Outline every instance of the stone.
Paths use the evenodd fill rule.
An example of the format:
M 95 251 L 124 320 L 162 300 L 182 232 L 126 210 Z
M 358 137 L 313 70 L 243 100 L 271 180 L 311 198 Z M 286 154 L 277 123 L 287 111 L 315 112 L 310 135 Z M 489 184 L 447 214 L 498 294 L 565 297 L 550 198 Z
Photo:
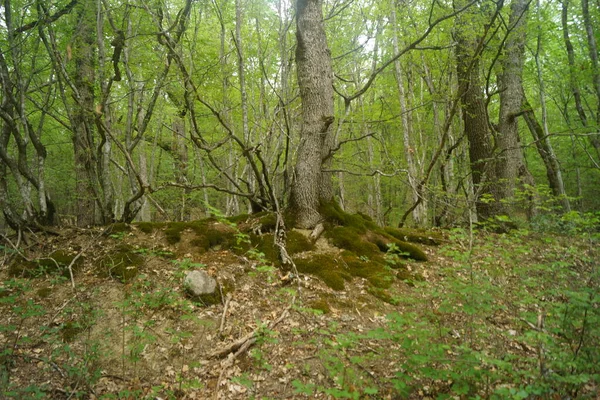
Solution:
M 196 270 L 187 273 L 184 279 L 184 285 L 186 289 L 192 296 L 197 297 L 201 297 L 215 293 L 217 286 L 217 282 L 209 275 L 205 272 Z

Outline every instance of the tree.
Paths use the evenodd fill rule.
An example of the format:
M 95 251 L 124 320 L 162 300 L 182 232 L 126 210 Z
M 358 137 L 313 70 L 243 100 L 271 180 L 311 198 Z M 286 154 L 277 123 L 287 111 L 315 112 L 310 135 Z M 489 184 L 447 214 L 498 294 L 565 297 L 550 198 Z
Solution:
M 331 162 L 329 152 L 333 148 L 331 126 L 334 120 L 334 111 L 331 57 L 323 24 L 322 0 L 296 0 L 297 38 L 296 58 L 298 83 L 302 104 L 302 123 L 290 203 L 291 211 L 295 214 L 297 227 L 312 228 L 320 221 L 319 207 L 322 202 L 333 201 L 332 173 L 323 172 L 323 168 Z

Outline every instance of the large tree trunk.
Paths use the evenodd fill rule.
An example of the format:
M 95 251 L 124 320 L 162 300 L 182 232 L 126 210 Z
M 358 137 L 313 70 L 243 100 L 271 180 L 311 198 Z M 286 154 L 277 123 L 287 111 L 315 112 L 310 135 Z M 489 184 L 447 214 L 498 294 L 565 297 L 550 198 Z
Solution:
M 72 46 L 73 62 L 72 78 L 78 94 L 72 117 L 76 183 L 76 208 L 77 226 L 93 225 L 96 221 L 96 200 L 99 200 L 98 193 L 94 190 L 95 168 L 97 162 L 94 138 L 94 109 L 95 95 L 94 91 L 95 73 L 94 61 L 95 57 L 95 14 L 96 7 L 92 1 L 87 1 L 80 5 L 77 15 L 77 19 Z
M 302 125 L 290 205 L 296 217 L 296 226 L 309 229 L 320 221 L 319 204 L 323 201 L 331 201 L 333 197 L 332 178 L 329 172 L 322 171 L 331 160 L 329 153 L 332 147 L 332 138 L 330 127 L 334 120 L 334 113 L 331 56 L 328 47 L 323 23 L 322 0 L 298 0 L 296 4 L 297 32 L 297 40 L 296 57 L 298 82 L 302 104 Z
M 508 204 L 502 201 L 512 198 L 519 180 L 525 183 L 533 182 L 531 176 L 525 165 L 519 137 L 518 124 L 518 117 L 521 113 L 523 100 L 522 77 L 524 58 L 524 51 L 526 36 L 526 16 L 528 1 L 524 0 L 512 0 L 509 24 L 510 31 L 506 40 L 504 48 L 504 56 L 502 60 L 502 72 L 498 80 L 500 91 L 500 108 L 496 146 L 497 145 L 498 155 L 495 162 L 497 185 L 497 202 Z M 502 211 L 510 214 L 510 207 Z
M 473 184 L 475 188 L 475 202 L 478 218 L 487 219 L 494 214 L 495 204 L 485 198 L 492 197 L 489 182 L 493 181 L 494 170 L 490 167 L 493 147 L 484 95 L 483 85 L 476 52 L 477 44 L 480 39 L 474 36 L 470 24 L 461 17 L 457 23 L 457 31 L 456 35 L 457 43 L 456 49 L 457 75 L 460 88 L 465 88 L 461 101 L 464 130 L 469 142 L 469 154 Z

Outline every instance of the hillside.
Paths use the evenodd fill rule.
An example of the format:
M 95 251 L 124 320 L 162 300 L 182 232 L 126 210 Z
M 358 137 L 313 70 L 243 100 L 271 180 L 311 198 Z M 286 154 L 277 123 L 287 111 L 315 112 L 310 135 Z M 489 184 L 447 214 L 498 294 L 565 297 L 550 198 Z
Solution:
M 332 209 L 326 231 L 314 244 L 307 238 L 310 232 L 288 231 L 287 247 L 296 267 L 280 266 L 273 244 L 272 216 L 214 219 L 185 223 L 114 225 L 104 229 L 61 229 L 53 235 L 29 235 L 29 242 L 16 245 L 16 237 L 3 245 L 0 272 L 0 385 L 2 398 L 130 398 L 194 399 L 307 398 L 392 399 L 403 398 L 594 398 L 600 394 L 600 299 L 597 243 L 585 232 L 565 236 L 519 231 L 500 234 L 459 230 L 429 232 L 374 229 L 367 217 L 336 214 Z M 219 282 L 219 295 L 203 301 L 190 299 L 182 284 L 185 272 L 201 268 Z

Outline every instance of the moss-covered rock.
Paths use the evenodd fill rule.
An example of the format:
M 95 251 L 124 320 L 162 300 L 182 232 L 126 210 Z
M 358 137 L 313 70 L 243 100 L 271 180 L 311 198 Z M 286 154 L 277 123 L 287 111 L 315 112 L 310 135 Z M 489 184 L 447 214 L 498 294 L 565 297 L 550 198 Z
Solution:
M 166 223 L 166 227 L 164 231 L 165 237 L 168 243 L 172 245 L 181 242 L 181 234 L 184 230 L 189 228 L 189 224 L 184 222 L 172 222 L 167 224 Z
M 111 277 L 125 283 L 131 281 L 139 273 L 139 269 L 144 263 L 144 257 L 134 251 L 134 250 L 131 246 L 123 244 L 117 247 L 115 250 L 103 257 L 99 265 L 98 274 L 104 277 Z

